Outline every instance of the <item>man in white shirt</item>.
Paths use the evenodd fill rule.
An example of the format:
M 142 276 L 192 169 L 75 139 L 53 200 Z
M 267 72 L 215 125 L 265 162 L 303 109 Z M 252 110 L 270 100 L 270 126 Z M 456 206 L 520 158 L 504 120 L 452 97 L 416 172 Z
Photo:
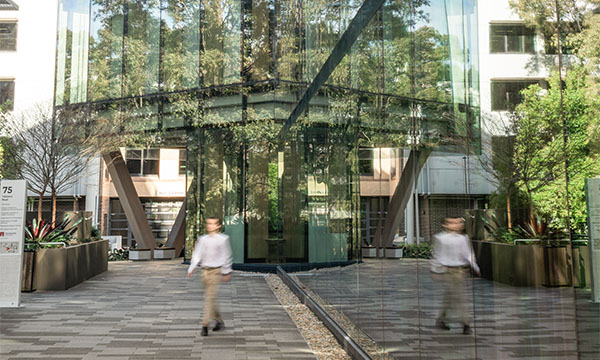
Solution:
M 220 232 L 221 225 L 218 217 L 207 217 L 205 223 L 207 234 L 199 237 L 195 245 L 190 265 L 187 274 L 187 278 L 191 277 L 196 267 L 200 265 L 202 269 L 202 275 L 205 293 L 204 298 L 204 314 L 201 335 L 208 336 L 208 326 L 213 319 L 217 322 L 212 331 L 217 331 L 224 327 L 224 323 L 215 300 L 218 290 L 218 286 L 220 282 L 226 282 L 230 280 L 230 274 L 232 270 L 232 254 L 228 236 Z
M 479 270 L 471 244 L 467 235 L 463 234 L 464 223 L 462 218 L 452 218 L 450 217 L 445 219 L 444 226 L 445 231 L 439 233 L 434 236 L 433 257 L 431 264 L 431 271 L 437 275 L 443 280 L 444 296 L 442 309 L 437 320 L 437 326 L 446 330 L 450 329 L 445 321 L 448 310 L 455 308 L 457 312 L 457 317 L 462 321 L 463 327 L 463 334 L 470 334 L 471 332 L 466 311 L 466 279 L 469 273 L 469 269 L 472 269 L 475 274 L 480 275 Z

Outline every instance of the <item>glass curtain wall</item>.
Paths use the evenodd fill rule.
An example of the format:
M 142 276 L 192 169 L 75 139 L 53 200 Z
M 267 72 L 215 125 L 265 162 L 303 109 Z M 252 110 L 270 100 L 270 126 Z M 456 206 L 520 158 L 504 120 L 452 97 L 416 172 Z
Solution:
M 85 102 L 87 98 L 88 60 L 89 31 L 90 13 L 89 2 L 85 1 L 69 0 L 59 0 L 58 5 L 57 55 L 56 64 L 56 92 L 55 101 L 56 105 Z
M 476 181 L 482 177 L 475 169 L 482 150 L 480 125 L 477 0 L 389 0 L 377 11 L 288 132 L 279 132 L 364 2 L 357 0 L 117 0 L 60 0 L 57 53 L 56 104 L 59 108 L 86 102 L 97 120 L 111 119 L 186 149 L 187 200 L 185 257 L 189 260 L 195 239 L 204 232 L 205 217 L 220 216 L 232 244 L 234 263 L 306 263 L 329 266 L 296 276 L 337 321 L 350 324 L 357 339 L 368 339 L 374 357 L 459 359 L 504 358 L 512 356 L 574 358 L 596 340 L 579 327 L 574 311 L 589 311 L 575 295 L 585 294 L 585 285 L 585 258 L 574 248 L 491 242 L 480 219 L 495 200 Z M 432 247 L 446 217 L 464 217 L 482 278 L 464 272 L 452 279 L 432 274 Z M 447 303 L 464 305 L 464 319 L 457 308 L 448 309 L 447 330 L 439 321 Z M 429 157 L 423 164 L 411 165 L 417 153 Z M 399 220 L 391 227 L 389 219 Z

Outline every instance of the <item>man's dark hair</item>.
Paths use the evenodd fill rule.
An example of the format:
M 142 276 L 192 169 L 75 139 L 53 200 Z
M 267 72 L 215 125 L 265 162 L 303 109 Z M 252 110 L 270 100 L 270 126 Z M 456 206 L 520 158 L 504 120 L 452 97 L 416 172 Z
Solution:
M 442 224 L 446 224 L 451 220 L 459 220 L 464 221 L 464 219 L 460 216 L 447 216 L 443 219 Z
M 221 219 L 219 217 L 215 216 L 210 216 L 205 218 L 205 222 L 207 220 L 217 220 L 217 221 L 219 225 L 223 225 L 221 223 Z

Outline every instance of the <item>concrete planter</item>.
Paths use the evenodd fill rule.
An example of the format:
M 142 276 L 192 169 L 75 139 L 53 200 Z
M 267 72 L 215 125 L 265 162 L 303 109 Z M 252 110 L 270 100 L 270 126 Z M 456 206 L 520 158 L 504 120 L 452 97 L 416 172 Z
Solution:
M 573 248 L 573 278 L 574 286 L 583 288 L 590 287 L 591 276 L 591 272 L 589 255 L 589 251 L 587 245 L 580 245 Z
M 36 290 L 35 285 L 35 268 L 36 250 L 25 250 L 23 254 L 22 279 L 21 292 L 32 292 Z
M 544 247 L 545 271 L 546 276 L 543 285 L 548 287 L 567 286 L 571 285 L 573 280 L 572 277 L 571 252 L 571 248 L 566 246 L 559 246 L 557 247 Z
M 403 248 L 386 248 L 385 251 L 385 257 L 388 258 L 402 258 L 403 254 Z
M 138 261 L 151 260 L 153 252 L 152 249 L 129 249 L 129 259 L 133 261 Z
M 574 268 L 571 246 L 549 247 L 540 244 L 528 245 L 516 245 L 482 241 L 472 241 L 477 260 L 481 270 L 481 277 L 513 286 L 530 286 L 534 287 L 545 286 L 551 287 L 560 286 L 585 286 L 585 280 L 586 268 L 585 259 L 581 261 Z
M 373 258 L 377 257 L 377 249 L 374 247 L 363 247 L 362 250 L 362 257 L 365 258 Z
M 175 258 L 175 248 L 163 247 L 161 248 L 155 248 L 154 251 L 154 259 L 171 259 Z
M 108 269 L 108 241 L 101 240 L 63 248 L 44 248 L 36 250 L 35 263 L 35 288 L 38 290 L 66 290 L 92 277 L 104 272 Z

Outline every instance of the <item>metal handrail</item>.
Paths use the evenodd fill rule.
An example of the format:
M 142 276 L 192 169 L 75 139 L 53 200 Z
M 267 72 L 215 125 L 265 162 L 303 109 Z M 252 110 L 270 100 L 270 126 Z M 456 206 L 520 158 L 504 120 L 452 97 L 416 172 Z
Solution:
M 68 246 L 65 242 L 40 242 L 37 244 L 46 245 L 51 245 L 62 244 L 64 249 L 65 248 Z
M 539 239 L 514 239 L 513 242 L 514 245 L 517 245 L 518 242 L 527 243 L 534 243 L 541 242 L 541 240 Z
M 557 239 L 553 240 L 547 239 L 514 239 L 513 242 L 514 245 L 517 245 L 517 243 L 526 243 L 524 244 L 531 243 L 550 242 L 555 243 L 568 244 L 570 240 L 566 239 Z M 573 240 L 572 243 L 582 243 L 582 240 Z
M 307 306 L 314 314 L 332 333 L 338 342 L 347 352 L 353 360 L 370 360 L 372 359 L 368 353 L 350 337 L 342 327 L 336 323 L 336 321 L 327 314 L 325 310 L 306 293 L 288 274 L 279 264 L 276 267 L 277 274 L 281 279 L 299 299 L 301 303 Z

